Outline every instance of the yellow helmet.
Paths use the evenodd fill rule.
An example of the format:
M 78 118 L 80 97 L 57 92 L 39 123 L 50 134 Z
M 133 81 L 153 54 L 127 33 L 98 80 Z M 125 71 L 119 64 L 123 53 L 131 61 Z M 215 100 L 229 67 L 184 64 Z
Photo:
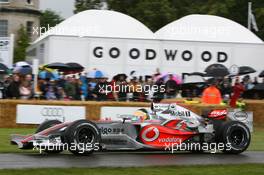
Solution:
M 146 109 L 139 109 L 133 113 L 133 115 L 141 120 L 146 120 L 150 119 L 148 113 Z

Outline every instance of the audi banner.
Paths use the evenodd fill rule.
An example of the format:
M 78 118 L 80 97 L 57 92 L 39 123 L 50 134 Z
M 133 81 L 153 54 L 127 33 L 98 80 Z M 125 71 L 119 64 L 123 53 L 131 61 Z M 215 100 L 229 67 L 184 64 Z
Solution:
M 21 124 L 39 124 L 46 120 L 52 120 L 56 119 L 59 120 L 63 122 L 69 122 L 81 119 L 85 119 L 86 117 L 85 107 L 81 106 L 61 106 L 33 105 L 17 105 L 17 108 L 16 123 Z

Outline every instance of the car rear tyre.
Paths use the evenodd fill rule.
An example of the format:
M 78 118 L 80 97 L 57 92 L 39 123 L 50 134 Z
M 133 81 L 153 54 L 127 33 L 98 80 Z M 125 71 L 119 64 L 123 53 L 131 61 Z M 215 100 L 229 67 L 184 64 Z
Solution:
M 35 133 L 38 133 L 47 129 L 54 126 L 54 125 L 61 124 L 62 122 L 58 120 L 48 120 L 46 121 L 45 121 L 38 126 L 38 128 L 37 128 Z M 55 154 L 60 153 L 64 150 L 63 149 L 59 147 L 50 147 L 44 150 L 44 152 L 51 154 Z
M 231 121 L 224 124 L 222 132 L 222 138 L 224 145 L 225 143 L 225 149 L 222 151 L 225 153 L 237 154 L 241 153 L 247 149 L 250 143 L 251 139 L 251 134 L 248 128 L 244 123 L 236 121 Z
M 90 154 L 94 151 L 99 149 L 100 145 L 99 145 L 101 137 L 100 138 L 100 133 L 98 127 L 92 122 L 85 120 L 79 120 L 74 122 L 69 126 L 67 128 L 65 131 L 65 140 L 68 145 L 69 151 L 74 154 L 79 155 L 85 155 Z

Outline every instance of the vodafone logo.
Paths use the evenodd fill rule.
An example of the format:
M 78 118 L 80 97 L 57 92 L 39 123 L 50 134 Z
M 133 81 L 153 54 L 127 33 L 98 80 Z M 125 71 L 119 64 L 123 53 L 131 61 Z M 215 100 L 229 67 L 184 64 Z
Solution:
M 142 132 L 142 138 L 144 141 L 151 142 L 155 140 L 159 137 L 159 130 L 155 127 L 150 127 L 146 129 Z

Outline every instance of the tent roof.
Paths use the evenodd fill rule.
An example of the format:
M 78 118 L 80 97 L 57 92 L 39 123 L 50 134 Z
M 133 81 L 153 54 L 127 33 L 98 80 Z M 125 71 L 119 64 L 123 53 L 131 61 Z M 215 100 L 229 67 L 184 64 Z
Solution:
M 38 38 L 36 42 L 41 40 L 50 35 L 76 36 L 83 37 L 113 37 L 120 38 L 153 39 L 154 37 L 153 32 L 143 24 L 137 20 L 127 15 L 118 12 L 107 10 L 86 10 L 75 15 L 67 19 L 55 27 L 44 34 L 39 38 Z
M 222 17 L 210 15 L 203 15 L 193 14 L 195 15 L 190 15 L 183 17 L 178 20 L 174 21 L 163 27 L 154 34 L 157 39 L 172 40 L 177 40 L 198 41 L 221 42 L 228 42 L 251 43 L 263 43 L 263 41 L 259 38 L 252 32 L 243 26 L 231 20 Z

